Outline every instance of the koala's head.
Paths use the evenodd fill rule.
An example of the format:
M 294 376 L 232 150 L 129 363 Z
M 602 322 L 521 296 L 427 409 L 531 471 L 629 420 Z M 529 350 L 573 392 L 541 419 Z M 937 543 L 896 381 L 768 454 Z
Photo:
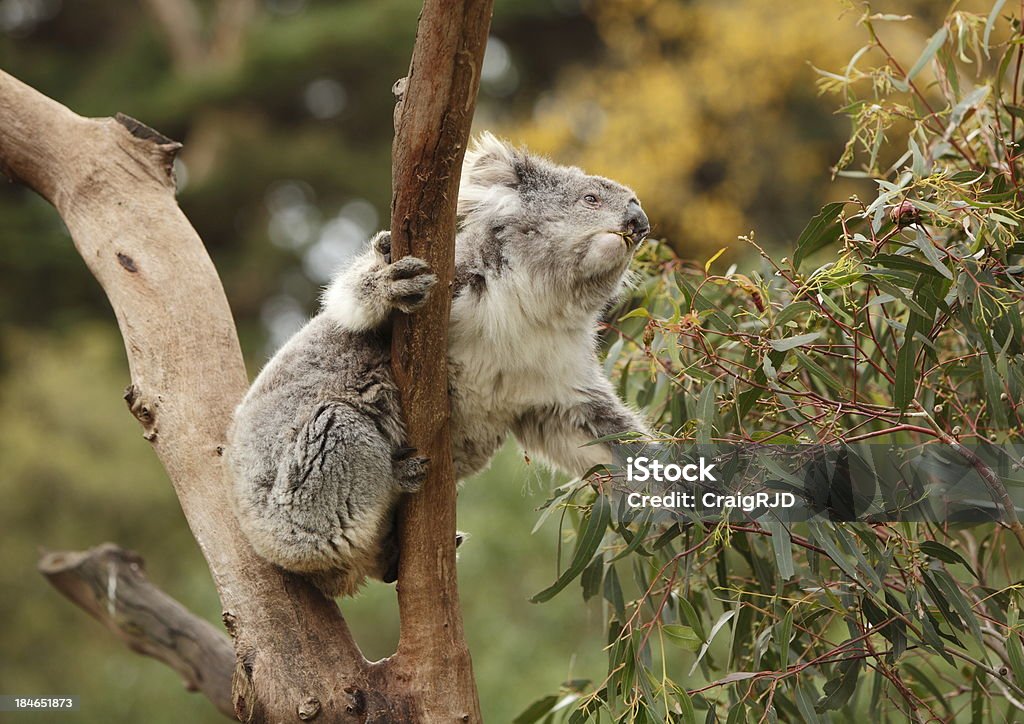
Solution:
M 632 190 L 606 178 L 587 174 L 578 168 L 558 165 L 503 142 L 487 132 L 466 152 L 457 207 L 463 223 L 457 253 L 476 255 L 486 275 L 512 275 L 518 282 L 549 299 L 552 303 L 597 310 L 617 293 L 632 255 L 650 231 L 649 222 Z

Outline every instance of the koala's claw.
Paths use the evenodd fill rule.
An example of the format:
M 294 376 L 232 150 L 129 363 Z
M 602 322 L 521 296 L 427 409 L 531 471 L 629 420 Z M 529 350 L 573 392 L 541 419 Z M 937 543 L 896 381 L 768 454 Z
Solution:
M 407 457 L 394 461 L 394 467 L 395 479 L 403 492 L 414 493 L 421 489 L 429 468 L 429 459 L 425 457 Z
M 392 454 L 392 461 L 398 461 L 405 460 L 413 456 L 416 451 L 416 448 L 408 446 L 403 446 L 396 448 Z
M 372 243 L 374 250 L 384 258 L 385 263 L 391 264 L 391 236 L 389 231 L 381 231 L 373 238 Z
M 387 285 L 389 301 L 392 306 L 404 312 L 409 313 L 416 311 L 426 302 L 437 281 L 437 277 L 431 273 L 428 265 L 421 259 L 414 257 L 405 257 L 397 262 L 387 267 Z
M 430 273 L 430 267 L 425 261 L 417 257 L 408 256 L 390 264 L 387 268 L 389 279 L 394 280 L 408 279 L 423 275 Z

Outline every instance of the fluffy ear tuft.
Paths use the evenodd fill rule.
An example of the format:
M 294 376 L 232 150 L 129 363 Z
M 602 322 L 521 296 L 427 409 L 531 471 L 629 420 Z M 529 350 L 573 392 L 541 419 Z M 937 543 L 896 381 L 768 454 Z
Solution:
M 462 171 L 462 184 L 468 183 L 485 186 L 501 185 L 514 186 L 519 180 L 516 168 L 516 151 L 512 145 L 485 131 L 473 140 L 465 155 Z
M 513 212 L 518 198 L 515 188 L 520 180 L 517 168 L 516 151 L 510 144 L 485 131 L 473 141 L 464 158 L 458 203 L 458 215 L 467 215 L 484 206 L 498 212 Z

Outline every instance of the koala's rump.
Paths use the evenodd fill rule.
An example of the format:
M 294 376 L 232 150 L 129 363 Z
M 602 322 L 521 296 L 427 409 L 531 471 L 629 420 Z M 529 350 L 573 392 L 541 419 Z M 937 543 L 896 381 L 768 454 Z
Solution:
M 390 455 L 403 439 L 397 390 L 389 372 L 389 340 L 382 335 L 344 333 L 320 315 L 293 337 L 260 374 L 235 414 L 228 453 L 234 477 L 234 495 L 239 521 L 254 547 L 262 556 L 290 570 L 320 571 L 332 568 L 371 569 L 380 538 L 386 534 L 395 497 Z

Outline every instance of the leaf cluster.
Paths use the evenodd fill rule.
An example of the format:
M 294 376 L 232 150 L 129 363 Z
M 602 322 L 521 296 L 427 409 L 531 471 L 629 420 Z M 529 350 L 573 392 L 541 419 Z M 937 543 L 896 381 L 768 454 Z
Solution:
M 777 258 L 746 236 L 761 264 L 754 270 L 722 269 L 717 255 L 701 266 L 681 260 L 664 244 L 651 245 L 640 260 L 644 275 L 629 312 L 608 323 L 607 361 L 624 398 L 646 410 L 672 440 L 702 443 L 825 444 L 872 440 L 908 445 L 1019 445 L 1024 429 L 1024 275 L 1021 72 L 1024 44 L 1020 18 L 1008 15 L 1001 0 L 979 15 L 953 6 L 915 58 L 903 63 L 884 43 L 885 27 L 909 18 L 865 12 L 860 22 L 869 39 L 841 72 L 822 72 L 821 87 L 840 96 L 853 132 L 834 173 L 872 180 L 874 196 L 829 203 L 806 225 L 787 257 Z M 618 509 L 601 490 L 607 479 L 599 472 L 558 489 L 545 506 L 544 517 L 561 511 L 563 534 L 576 541 L 571 560 L 553 585 L 534 598 L 542 602 L 579 581 L 584 599 L 603 599 L 608 667 L 603 680 L 572 682 L 526 711 L 517 722 L 837 721 L 867 714 L 883 721 L 1003 721 L 1024 711 L 1024 652 L 1019 615 L 1024 531 L 1018 521 L 969 527 L 937 522 L 846 524 L 821 519 L 788 526 L 766 517 L 747 524 L 732 520 L 655 523 L 641 511 Z M 997 483 L 1006 487 L 1024 485 L 1019 456 Z

